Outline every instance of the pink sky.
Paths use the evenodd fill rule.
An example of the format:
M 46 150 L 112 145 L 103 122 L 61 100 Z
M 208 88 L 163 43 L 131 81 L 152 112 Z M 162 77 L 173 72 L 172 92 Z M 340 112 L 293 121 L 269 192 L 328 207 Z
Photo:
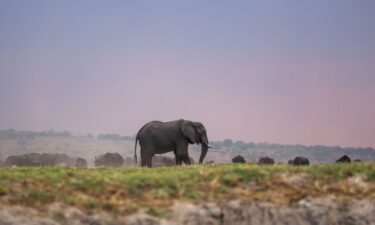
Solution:
M 59 3 L 31 1 L 24 3 L 0 2 L 0 129 L 43 130 L 50 128 L 84 134 L 114 133 L 133 136 L 144 123 L 153 120 L 167 121 L 183 118 L 205 123 L 210 140 L 220 140 L 226 138 L 245 141 L 308 145 L 375 146 L 375 14 L 375 4 L 371 1 L 338 1 L 325 1 L 303 2 L 287 1 L 281 4 L 264 1 L 226 3 L 193 1 L 186 3 L 171 2 L 156 4 L 144 1 L 130 2 L 94 2 L 90 4 L 71 2 Z

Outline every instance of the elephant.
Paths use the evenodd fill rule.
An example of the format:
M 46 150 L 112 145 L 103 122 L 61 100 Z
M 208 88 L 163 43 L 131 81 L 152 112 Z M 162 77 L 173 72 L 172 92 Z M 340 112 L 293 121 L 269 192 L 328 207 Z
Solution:
M 235 156 L 233 159 L 232 157 L 232 162 L 235 163 L 245 163 L 246 162 L 243 156 L 239 155 Z
M 272 165 L 275 164 L 274 159 L 271 158 L 266 156 L 267 157 L 261 157 L 258 162 L 260 164 Z
M 41 155 L 40 153 L 39 159 L 41 163 L 41 166 L 52 166 L 63 165 L 67 165 L 68 163 L 71 159 L 68 155 L 61 153 L 54 153 L 56 154 L 50 153 L 42 153 Z
M 346 155 L 344 155 L 337 160 L 336 159 L 336 163 L 351 163 L 351 159 Z
M 31 153 L 27 154 L 23 154 L 21 155 L 9 156 L 6 160 L 5 165 L 8 166 L 53 166 L 64 165 L 66 166 L 68 162 L 71 158 L 68 155 L 60 153 Z
M 7 166 L 41 166 L 41 161 L 40 163 L 39 156 L 41 154 L 33 153 L 29 153 L 31 154 L 16 155 L 7 157 L 5 164 Z
M 95 159 L 94 163 L 96 167 L 122 167 L 124 164 L 124 160 L 122 156 L 118 153 L 106 153 L 106 154 L 95 157 Z
M 310 164 L 308 159 L 306 157 L 297 156 L 294 160 L 293 159 L 291 164 L 296 165 L 308 165 Z
M 136 150 L 138 141 L 141 148 L 140 152 L 141 158 L 141 166 L 146 167 L 152 167 L 152 159 L 155 154 L 161 154 L 173 151 L 174 152 L 176 165 L 181 165 L 183 161 L 186 164 L 192 164 L 188 152 L 188 144 L 201 144 L 201 154 L 199 159 L 199 163 L 202 163 L 207 153 L 208 149 L 212 147 L 209 144 L 206 130 L 203 124 L 199 122 L 195 122 L 182 119 L 179 120 L 171 121 L 169 122 L 153 121 L 146 123 L 137 133 L 135 142 L 134 155 L 135 161 L 137 164 L 137 154 Z

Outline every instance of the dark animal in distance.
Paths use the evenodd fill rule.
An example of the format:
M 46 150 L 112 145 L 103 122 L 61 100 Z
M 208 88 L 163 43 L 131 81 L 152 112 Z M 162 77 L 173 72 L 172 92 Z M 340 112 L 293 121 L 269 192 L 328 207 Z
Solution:
M 124 164 L 124 160 L 122 156 L 118 153 L 105 153 L 104 155 L 100 155 L 96 157 L 94 163 L 96 167 L 122 167 Z
M 66 166 L 74 166 L 73 161 L 75 161 L 74 159 L 65 154 L 57 153 L 51 154 L 53 153 L 30 153 L 28 154 L 24 154 L 20 155 L 10 156 L 6 159 L 5 164 L 7 166 L 31 166 L 29 167 L 36 166 L 55 166 L 59 165 Z
M 134 151 L 135 162 L 137 162 L 137 156 L 136 151 L 138 140 L 141 148 L 140 152 L 141 158 L 141 166 L 152 167 L 152 159 L 155 154 L 161 154 L 173 151 L 175 156 L 176 165 L 180 165 L 183 161 L 186 165 L 191 163 L 188 151 L 188 144 L 201 144 L 201 154 L 199 159 L 199 163 L 202 163 L 210 146 L 208 140 L 206 129 L 202 123 L 180 119 L 178 120 L 168 122 L 152 121 L 145 124 L 137 133 Z
M 354 162 L 361 162 L 363 161 L 359 159 L 355 159 L 355 160 L 352 161 Z
M 336 162 L 337 163 L 351 163 L 351 159 L 346 155 L 343 155 L 343 156 L 339 158 Z
M 274 159 L 271 158 L 266 156 L 267 157 L 261 157 L 258 162 L 260 164 L 272 165 L 275 164 Z
M 299 156 L 295 157 L 293 160 L 289 160 L 292 162 L 290 164 L 288 161 L 288 164 L 299 165 L 308 165 L 310 164 L 308 158 Z
M 86 159 L 79 157 L 76 159 L 75 166 L 75 167 L 82 168 L 87 168 L 88 164 Z
M 234 163 L 246 163 L 246 162 L 243 156 L 239 155 L 238 155 L 234 157 L 233 156 L 232 161 Z

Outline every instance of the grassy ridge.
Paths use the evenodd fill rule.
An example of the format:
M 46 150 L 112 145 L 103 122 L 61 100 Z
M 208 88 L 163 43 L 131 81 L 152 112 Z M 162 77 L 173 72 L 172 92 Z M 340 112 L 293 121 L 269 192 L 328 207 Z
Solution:
M 217 201 L 223 201 L 229 199 L 247 199 L 269 201 L 284 204 L 292 202 L 308 196 L 319 196 L 331 194 L 341 197 L 369 198 L 375 199 L 375 163 L 365 164 L 360 164 L 323 165 L 304 167 L 298 167 L 286 165 L 264 166 L 251 164 L 235 165 L 200 165 L 177 167 L 153 168 L 127 168 L 115 169 L 111 168 L 91 169 L 59 168 L 54 167 L 38 168 L 0 168 L 0 204 L 18 204 L 35 207 L 47 207 L 50 203 L 59 202 L 86 210 L 105 210 L 113 212 L 126 212 L 133 211 L 141 207 L 150 209 L 152 213 L 158 213 L 157 209 L 171 205 L 175 200 L 196 202 Z

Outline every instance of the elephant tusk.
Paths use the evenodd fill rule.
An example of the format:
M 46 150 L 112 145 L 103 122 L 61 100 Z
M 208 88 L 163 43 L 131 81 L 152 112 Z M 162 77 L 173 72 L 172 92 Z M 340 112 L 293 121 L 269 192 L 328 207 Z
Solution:
M 215 148 L 215 146 L 208 144 L 208 148 Z

